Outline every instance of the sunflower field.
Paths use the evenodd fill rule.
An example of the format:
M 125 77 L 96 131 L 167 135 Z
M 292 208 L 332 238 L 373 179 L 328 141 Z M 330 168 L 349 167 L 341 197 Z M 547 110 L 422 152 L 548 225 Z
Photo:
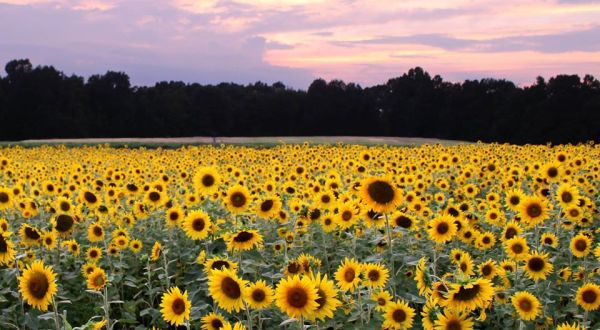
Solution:
M 600 148 L 595 144 L 510 146 L 506 144 L 425 145 L 414 147 L 346 145 L 304 145 L 278 145 L 270 148 L 231 146 L 183 146 L 177 149 L 42 146 L 30 148 L 8 147 L 0 149 L 0 329 L 526 329 L 594 329 L 600 327 Z

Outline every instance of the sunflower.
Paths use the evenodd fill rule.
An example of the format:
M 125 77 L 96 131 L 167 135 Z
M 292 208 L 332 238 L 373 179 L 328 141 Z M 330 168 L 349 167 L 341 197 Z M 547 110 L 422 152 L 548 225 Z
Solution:
M 497 274 L 497 269 L 496 262 L 491 259 L 488 259 L 487 261 L 479 265 L 479 274 L 484 278 L 492 280 Z
M 319 297 L 317 288 L 313 280 L 308 276 L 302 276 L 294 275 L 294 276 L 281 279 L 277 286 L 275 295 L 276 297 L 276 304 L 279 309 L 284 312 L 290 317 L 296 318 L 303 317 L 309 319 L 314 319 L 314 314 L 319 306 L 318 299 Z
M 249 286 L 248 291 L 248 295 L 246 301 L 251 308 L 256 309 L 260 309 L 268 307 L 271 305 L 274 299 L 274 290 L 269 286 L 268 286 L 264 280 L 258 280 Z
M 189 301 L 187 291 L 181 292 L 178 287 L 172 287 L 167 292 L 162 295 L 160 307 L 161 307 L 161 313 L 164 321 L 172 325 L 178 326 L 183 324 L 190 318 L 191 304 L 190 299 Z
M 214 270 L 230 269 L 231 270 L 235 272 L 237 269 L 238 265 L 234 262 L 227 259 L 225 258 L 215 257 L 207 260 L 204 264 L 205 271 L 209 274 Z
M 53 229 L 57 232 L 59 236 L 64 238 L 70 236 L 73 231 L 76 224 L 74 217 L 68 214 L 59 214 L 52 219 Z
M 535 296 L 528 292 L 524 291 L 520 291 L 515 293 L 511 299 L 511 301 L 517 312 L 520 318 L 527 321 L 529 320 L 533 320 L 540 314 L 541 306 L 540 302 Z
M 363 284 L 368 287 L 375 288 L 382 288 L 386 283 L 388 279 L 389 275 L 389 271 L 385 267 L 380 264 L 371 263 L 363 264 L 362 270 L 364 275 Z
M 388 291 L 378 291 L 380 292 L 376 292 L 371 295 L 371 299 L 376 303 L 375 310 L 382 312 L 385 311 L 389 303 L 391 302 L 393 297 L 391 295 Z
M 371 209 L 376 212 L 389 212 L 394 210 L 401 201 L 401 195 L 399 190 L 394 185 L 392 180 L 388 178 L 381 178 L 371 177 L 363 180 L 360 184 L 360 189 L 359 194 L 363 202 Z
M 81 268 L 82 273 L 86 279 L 91 274 L 92 274 L 97 267 L 96 264 L 92 263 L 85 263 Z
M 3 210 L 11 207 L 13 203 L 13 195 L 11 190 L 6 188 L 0 187 L 0 210 Z
M 212 271 L 208 277 L 208 283 L 210 296 L 220 307 L 229 312 L 233 310 L 238 311 L 245 308 L 244 305 L 244 299 L 248 296 L 247 281 L 246 281 L 238 277 L 233 270 L 225 269 L 219 270 L 217 269 Z
M 195 190 L 198 195 L 211 195 L 217 191 L 221 182 L 221 178 L 216 169 L 212 167 L 204 167 L 197 170 L 194 176 L 193 181 Z
M 465 252 L 456 263 L 458 267 L 458 269 L 462 274 L 466 276 L 470 276 L 474 274 L 474 264 L 472 260 L 472 257 L 466 252 Z
M 582 258 L 586 256 L 590 253 L 592 245 L 592 239 L 583 233 L 579 233 L 578 235 L 574 236 L 571 240 L 570 245 L 570 249 L 573 255 L 578 258 Z
M 505 251 L 509 257 L 516 260 L 520 260 L 527 256 L 529 251 L 529 247 L 524 237 L 515 237 L 510 239 L 505 242 Z
M 170 227 L 174 227 L 179 225 L 181 220 L 184 218 L 184 214 L 183 210 L 179 207 L 175 206 L 177 207 L 172 207 L 168 209 L 165 213 L 165 220 L 166 224 Z
M 143 244 L 140 240 L 136 239 L 134 239 L 129 243 L 129 247 L 133 253 L 139 253 L 141 250 L 143 246 Z
M 565 322 L 558 325 L 557 326 L 556 330 L 584 330 L 586 329 L 582 327 L 576 323 L 571 324 L 566 322 Z
M 27 246 L 31 246 L 39 244 L 41 239 L 41 234 L 39 230 L 27 224 L 22 224 L 19 230 L 19 235 L 22 243 L 23 243 Z
M 429 221 L 427 225 L 427 229 L 429 236 L 431 240 L 437 243 L 445 243 L 451 240 L 455 236 L 457 232 L 457 228 L 452 217 L 443 215 L 435 218 Z
M 580 197 L 577 187 L 570 184 L 561 184 L 558 188 L 556 192 L 556 197 L 563 209 L 576 204 Z
M 250 195 L 247 189 L 239 184 L 228 189 L 224 202 L 225 207 L 232 213 L 236 214 L 246 211 L 250 203 Z
M 44 247 L 48 250 L 52 250 L 56 248 L 57 244 L 57 236 L 55 231 L 47 231 L 42 234 L 41 241 Z
M 528 277 L 535 281 L 540 279 L 545 280 L 547 275 L 553 270 L 553 265 L 548 262 L 548 253 L 539 253 L 536 251 L 529 255 L 524 258 L 525 265 L 525 269 L 527 273 Z
M 549 209 L 547 200 L 541 198 L 536 196 L 531 196 L 525 198 L 520 204 L 518 210 L 522 220 L 530 226 L 534 226 L 542 222 L 548 218 L 549 214 Z
M 361 281 L 359 276 L 362 268 L 360 264 L 355 259 L 351 259 L 345 258 L 342 264 L 338 268 L 335 274 L 335 278 L 337 282 L 340 289 L 344 291 L 348 291 L 353 292 L 357 287 Z
M 471 311 L 478 308 L 485 308 L 492 301 L 494 294 L 494 288 L 491 281 L 480 277 L 479 279 L 473 280 L 465 284 L 456 283 L 450 284 L 446 300 L 440 303 L 444 306 L 455 311 Z
M 399 300 L 389 303 L 385 312 L 383 326 L 392 329 L 408 329 L 412 327 L 413 320 L 415 313 L 414 309 L 410 307 L 404 301 Z
M 56 275 L 51 266 L 44 266 L 43 262 L 39 260 L 35 260 L 31 265 L 26 267 L 21 277 L 19 277 L 19 286 L 20 292 L 26 302 L 33 307 L 42 311 L 46 311 L 53 298 L 57 291 L 57 286 L 55 282 Z
M 429 294 L 431 290 L 428 283 L 430 283 L 427 271 L 426 258 L 422 257 L 418 262 L 415 269 L 415 274 L 414 279 L 416 282 L 417 288 L 421 297 Z
M 160 257 L 162 253 L 162 248 L 160 243 L 159 242 L 155 242 L 152 248 L 151 253 L 151 261 L 157 261 Z
M 5 233 L 1 233 L 0 236 L 0 265 L 8 265 L 14 261 L 15 257 L 14 243 L 7 237 Z
M 540 240 L 540 244 L 545 245 L 552 246 L 550 247 L 557 248 L 558 246 L 558 239 L 556 235 L 552 233 L 548 232 L 542 234 Z
M 281 209 L 282 204 L 280 198 L 274 195 L 272 196 L 267 196 L 262 198 L 256 205 L 255 209 L 255 213 L 262 218 L 266 219 L 270 219 L 276 217 Z
M 521 202 L 525 199 L 525 195 L 522 191 L 515 189 L 513 189 L 508 192 L 505 197 L 505 204 L 510 210 L 514 211 L 518 211 L 518 208 Z
M 442 313 L 438 314 L 438 318 L 435 322 L 434 329 L 437 330 L 469 330 L 473 329 L 474 324 L 472 320 L 467 313 L 458 313 L 451 311 L 445 310 L 443 314 Z
M 100 248 L 96 247 L 89 247 L 86 251 L 86 260 L 96 263 L 97 261 L 101 259 L 102 255 L 102 251 Z
M 97 242 L 102 241 L 105 237 L 105 233 L 103 227 L 99 224 L 101 223 L 93 223 L 89 225 L 87 233 L 88 240 L 91 242 Z
M 201 322 L 201 329 L 204 330 L 221 330 L 227 322 L 223 316 L 219 314 L 212 312 L 202 317 Z
M 150 190 L 145 193 L 144 200 L 145 204 L 150 205 L 155 209 L 160 207 L 166 203 L 168 199 L 168 196 L 163 192 L 155 189 L 151 189 L 153 190 Z
M 185 232 L 187 236 L 194 240 L 200 240 L 206 238 L 212 225 L 212 222 L 209 215 L 204 212 L 200 210 L 196 210 L 189 213 L 185 218 L 182 225 Z
M 82 191 L 81 191 L 79 195 L 79 197 L 80 201 L 84 203 L 89 209 L 95 209 L 100 206 L 101 202 L 101 200 L 93 191 L 86 189 Z
M 96 267 L 92 273 L 88 275 L 87 280 L 87 285 L 88 289 L 92 289 L 98 291 L 102 289 L 106 285 L 107 281 L 108 280 L 105 272 L 102 268 L 98 267 Z
M 318 305 L 315 311 L 311 316 L 311 320 L 317 319 L 321 320 L 325 320 L 327 318 L 333 318 L 333 314 L 336 309 L 341 305 L 341 301 L 337 299 L 338 291 L 333 281 L 327 279 L 327 275 L 322 276 L 319 272 L 313 279 L 313 281 L 317 289 L 318 299 L 317 297 L 316 301 Z
M 359 216 L 356 208 L 351 203 L 348 202 L 344 203 L 338 203 L 337 212 L 336 217 L 335 215 L 335 220 L 337 224 L 340 229 L 345 230 L 351 227 L 359 221 Z
M 241 251 L 250 250 L 256 247 L 260 247 L 263 242 L 263 238 L 261 234 L 256 230 L 243 230 L 236 233 L 230 234 L 225 239 L 227 246 L 228 251 Z
M 592 283 L 587 283 L 580 287 L 577 291 L 576 296 L 576 300 L 577 304 L 587 311 L 594 311 L 600 307 L 600 286 Z
M 560 163 L 556 162 L 550 162 L 552 163 L 545 164 L 540 171 L 541 176 L 545 179 L 545 181 L 549 183 L 551 182 L 555 182 L 559 180 L 564 171 L 563 170 Z

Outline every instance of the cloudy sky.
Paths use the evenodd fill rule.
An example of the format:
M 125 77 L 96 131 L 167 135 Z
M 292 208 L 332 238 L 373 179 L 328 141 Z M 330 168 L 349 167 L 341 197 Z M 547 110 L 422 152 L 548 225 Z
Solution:
M 420 66 L 451 81 L 489 77 L 506 78 L 522 85 L 531 84 L 539 74 L 547 77 L 561 73 L 593 74 L 600 77 L 600 1 L 583 0 L 329 0 L 81 0 L 0 0 L 0 64 L 15 58 L 28 58 L 36 65 L 53 65 L 68 74 L 89 75 L 113 70 L 126 71 L 135 85 L 152 85 L 155 81 L 172 80 L 206 83 L 230 82 L 247 83 L 259 80 L 270 83 L 279 81 L 296 88 L 306 89 L 312 80 L 318 77 L 356 82 L 366 86 L 383 83 L 415 66 Z

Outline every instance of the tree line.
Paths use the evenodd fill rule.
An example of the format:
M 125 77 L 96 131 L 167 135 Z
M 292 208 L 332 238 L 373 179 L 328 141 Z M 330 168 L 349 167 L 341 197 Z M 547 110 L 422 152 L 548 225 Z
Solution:
M 127 137 L 232 136 L 289 136 L 332 135 L 425 137 L 471 141 L 523 143 L 574 143 L 600 140 L 600 82 L 591 75 L 558 75 L 547 80 L 539 76 L 532 86 L 520 87 L 505 79 L 466 80 L 460 83 L 444 81 L 439 75 L 432 76 L 421 68 L 416 67 L 384 84 L 364 88 L 357 84 L 336 80 L 315 79 L 305 91 L 290 88 L 279 82 L 270 85 L 261 82 L 245 85 L 230 83 L 214 85 L 189 84 L 175 81 L 159 82 L 152 86 L 131 86 L 127 73 L 110 71 L 85 78 L 75 75 L 68 76 L 51 66 L 33 66 L 27 58 L 9 61 L 5 67 L 6 75 L 0 76 L 0 140 L 9 141 L 50 138 Z

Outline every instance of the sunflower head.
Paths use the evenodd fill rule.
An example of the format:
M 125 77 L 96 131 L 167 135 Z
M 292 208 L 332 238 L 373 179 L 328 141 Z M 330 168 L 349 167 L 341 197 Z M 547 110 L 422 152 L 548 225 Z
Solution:
M 21 294 L 26 302 L 33 307 L 45 312 L 57 291 L 57 286 L 55 282 L 56 275 L 51 266 L 45 266 L 42 261 L 36 260 L 29 266 L 25 270 L 19 280 L 19 287 Z
M 161 299 L 161 312 L 164 320 L 170 324 L 177 326 L 181 325 L 190 318 L 191 304 L 190 299 L 189 301 L 187 291 L 181 292 L 177 286 L 169 289 L 166 293 L 164 293 Z

